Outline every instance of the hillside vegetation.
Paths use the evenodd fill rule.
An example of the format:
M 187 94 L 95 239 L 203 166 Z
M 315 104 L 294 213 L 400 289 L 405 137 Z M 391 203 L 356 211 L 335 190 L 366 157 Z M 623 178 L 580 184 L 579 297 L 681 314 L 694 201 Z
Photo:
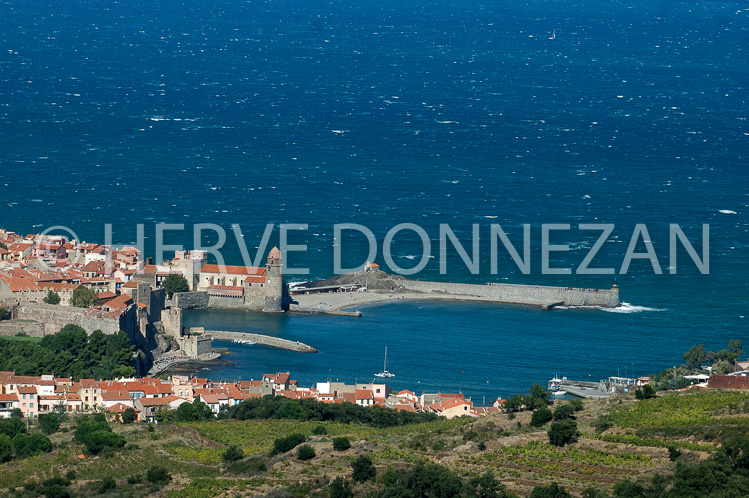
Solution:
M 749 424 L 749 393 L 704 391 L 660 394 L 652 399 L 617 398 L 584 402 L 575 409 L 558 409 L 572 402 L 557 402 L 550 408 L 556 419 L 531 426 L 532 412 L 493 415 L 482 419 L 408 420 L 399 425 L 379 426 L 378 421 L 289 419 L 253 419 L 258 403 L 236 411 L 248 415 L 247 419 L 208 420 L 184 423 L 165 422 L 157 425 L 102 423 L 100 417 L 64 420 L 58 431 L 50 435 L 50 452 L 18 455 L 0 466 L 0 496 L 163 496 L 167 497 L 278 496 L 569 496 L 749 496 L 749 442 L 743 437 Z M 578 440 L 558 447 L 549 443 L 549 427 L 560 420 L 572 420 L 577 424 Z M 28 434 L 41 433 L 41 428 L 33 423 Z M 311 404 L 304 413 L 315 412 Z

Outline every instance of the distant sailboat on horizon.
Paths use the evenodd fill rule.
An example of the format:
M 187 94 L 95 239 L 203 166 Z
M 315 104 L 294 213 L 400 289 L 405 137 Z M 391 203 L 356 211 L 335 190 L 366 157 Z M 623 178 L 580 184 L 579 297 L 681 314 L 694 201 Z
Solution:
M 386 378 L 391 378 L 396 376 L 392 373 L 388 371 L 387 346 L 385 349 L 384 367 L 382 372 L 378 373 L 375 374 L 375 377 Z

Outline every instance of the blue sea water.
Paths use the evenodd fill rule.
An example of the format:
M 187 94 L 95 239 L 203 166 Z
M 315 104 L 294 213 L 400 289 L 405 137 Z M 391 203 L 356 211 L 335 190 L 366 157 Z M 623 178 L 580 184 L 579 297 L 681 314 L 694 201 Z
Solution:
M 464 391 L 474 397 L 504 395 L 554 375 L 603 377 L 631 367 L 638 375 L 670 367 L 695 342 L 717 350 L 731 338 L 747 339 L 749 126 L 747 122 L 749 10 L 747 2 L 614 1 L 400 2 L 289 1 L 3 2 L 0 10 L 0 225 L 20 232 L 37 232 L 55 224 L 71 227 L 81 239 L 104 241 L 104 223 L 113 223 L 115 243 L 136 242 L 136 223 L 146 223 L 146 253 L 154 255 L 154 223 L 185 223 L 186 232 L 174 232 L 169 241 L 192 246 L 192 228 L 196 223 L 240 224 L 252 254 L 267 223 L 307 223 L 309 230 L 290 233 L 291 243 L 307 244 L 309 251 L 292 255 L 290 266 L 311 267 L 311 274 L 290 279 L 324 278 L 332 272 L 334 223 L 366 224 L 381 241 L 376 261 L 384 266 L 381 247 L 386 231 L 400 223 L 418 223 L 430 234 L 433 259 L 416 278 L 482 283 L 490 281 L 608 287 L 615 276 L 541 275 L 540 223 L 570 223 L 573 230 L 553 234 L 554 244 L 570 243 L 572 251 L 553 256 L 555 266 L 577 267 L 598 235 L 576 229 L 579 223 L 615 223 L 616 229 L 592 266 L 619 268 L 635 224 L 646 223 L 665 275 L 655 275 L 647 261 L 635 261 L 627 275 L 616 275 L 624 301 L 632 305 L 619 312 L 568 310 L 546 313 L 534 309 L 473 304 L 401 303 L 368 307 L 361 319 L 194 312 L 186 318 L 192 324 L 272 333 L 316 345 L 322 352 L 307 357 L 255 347 L 237 349 L 238 366 L 212 372 L 215 376 L 250 377 L 288 368 L 303 384 L 329 377 L 362 380 L 379 370 L 384 346 L 388 344 L 397 387 Z M 522 242 L 522 223 L 532 224 L 532 273 L 523 276 L 503 252 L 498 276 L 489 273 L 488 235 L 490 223 L 502 224 L 516 245 Z M 474 222 L 482 227 L 481 273 L 471 275 L 454 251 L 448 251 L 448 274 L 439 274 L 438 224 L 447 222 L 467 245 Z M 683 250 L 678 251 L 678 274 L 669 275 L 668 223 L 679 223 L 699 250 L 701 224 L 710 224 L 710 275 L 701 275 Z M 395 262 L 404 267 L 415 264 L 422 252 L 420 239 L 404 234 L 392 245 Z M 359 240 L 344 239 L 345 262 L 358 263 L 367 255 Z M 241 263 L 239 248 L 231 236 L 223 254 L 229 263 Z

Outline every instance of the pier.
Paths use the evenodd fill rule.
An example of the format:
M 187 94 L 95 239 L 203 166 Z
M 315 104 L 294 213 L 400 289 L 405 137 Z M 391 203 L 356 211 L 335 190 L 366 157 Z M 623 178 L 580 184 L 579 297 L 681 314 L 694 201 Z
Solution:
M 573 381 L 564 379 L 560 385 L 559 390 L 580 398 L 593 399 L 600 399 L 608 397 L 612 395 L 606 389 L 605 385 L 602 383 L 597 383 L 581 381 Z
M 240 340 L 248 340 L 257 344 L 301 353 L 315 353 L 319 351 L 315 348 L 303 343 L 260 334 L 226 331 L 220 331 L 206 330 L 205 334 L 212 337 L 215 340 L 229 341 Z

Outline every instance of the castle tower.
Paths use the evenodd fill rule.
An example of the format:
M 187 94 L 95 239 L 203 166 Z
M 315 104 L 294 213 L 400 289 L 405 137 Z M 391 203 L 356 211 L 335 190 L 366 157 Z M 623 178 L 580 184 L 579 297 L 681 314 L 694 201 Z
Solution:
M 264 312 L 283 312 L 283 287 L 282 264 L 282 258 L 280 250 L 275 246 L 270 252 L 267 261 L 266 270 L 265 301 Z

